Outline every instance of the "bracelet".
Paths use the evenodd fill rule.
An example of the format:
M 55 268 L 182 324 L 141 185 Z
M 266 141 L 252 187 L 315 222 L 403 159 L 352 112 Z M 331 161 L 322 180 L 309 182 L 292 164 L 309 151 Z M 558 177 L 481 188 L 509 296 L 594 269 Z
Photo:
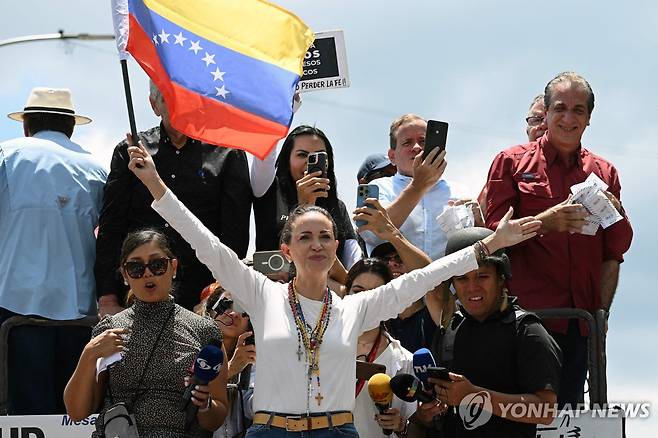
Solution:
M 490 255 L 489 251 L 485 244 L 480 240 L 473 245 L 474 251 L 475 251 L 477 260 L 480 264 L 485 262 L 487 257 Z
M 207 400 L 207 402 L 206 406 L 198 410 L 199 413 L 204 413 L 210 411 L 210 410 L 212 406 L 212 398 L 209 393 Z

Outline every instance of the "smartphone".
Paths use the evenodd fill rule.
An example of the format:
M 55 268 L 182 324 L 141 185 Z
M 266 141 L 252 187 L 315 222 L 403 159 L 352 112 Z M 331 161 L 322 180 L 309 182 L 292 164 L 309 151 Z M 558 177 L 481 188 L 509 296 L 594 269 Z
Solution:
M 373 206 L 365 203 L 365 199 L 372 198 L 379 199 L 379 186 L 372 184 L 362 184 L 357 187 L 357 199 L 356 204 L 357 208 L 361 207 L 366 206 L 370 208 L 374 208 Z M 364 225 L 368 222 L 361 220 L 354 221 L 359 228 Z
M 432 378 L 449 381 L 451 380 L 449 376 L 449 371 L 447 368 L 443 367 L 427 367 L 427 375 Z
M 448 123 L 434 120 L 428 120 L 424 146 L 423 159 L 435 148 L 439 148 L 440 151 L 445 150 L 447 141 Z
M 357 360 L 356 363 L 356 375 L 357 379 L 363 380 L 367 380 L 374 375 L 380 373 L 386 373 L 386 366 L 382 364 L 368 362 Z
M 322 151 L 323 152 L 318 152 L 309 154 L 307 158 L 307 173 L 310 174 L 314 172 L 321 171 L 322 173 L 319 178 L 327 178 L 328 161 L 328 157 L 326 152 Z
M 280 250 L 274 251 L 258 251 L 253 253 L 253 269 L 266 275 L 281 272 L 281 271 L 288 272 L 290 267 L 288 262 Z
M 251 335 L 245 339 L 245 345 L 255 345 L 255 339 L 254 330 L 251 322 L 249 319 L 248 324 L 248 331 L 252 331 L 252 335 Z

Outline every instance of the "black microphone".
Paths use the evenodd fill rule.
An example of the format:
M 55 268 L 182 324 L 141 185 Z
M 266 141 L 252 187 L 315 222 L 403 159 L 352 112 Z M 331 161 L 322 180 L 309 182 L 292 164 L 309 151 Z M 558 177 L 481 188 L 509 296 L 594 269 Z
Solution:
M 402 400 L 408 402 L 414 402 L 419 401 L 424 403 L 432 401 L 436 401 L 432 394 L 423 390 L 423 385 L 420 379 L 410 374 L 398 374 L 391 379 L 390 384 L 391 389 L 396 396 Z
M 248 364 L 241 372 L 239 376 L 237 387 L 241 390 L 245 390 L 249 389 L 252 366 L 252 364 Z M 253 334 L 251 335 L 245 339 L 244 345 L 255 345 L 255 338 Z M 253 333 L 253 328 L 250 321 L 249 324 L 249 330 Z
M 193 374 L 190 378 L 189 384 L 185 390 L 180 407 L 180 411 L 186 411 L 186 417 L 185 428 L 189 429 L 194 421 L 199 408 L 198 406 L 191 402 L 192 392 L 196 385 L 206 385 L 213 380 L 219 375 L 224 357 L 221 347 L 221 341 L 213 339 L 210 343 L 201 349 L 196 358 L 194 364 Z

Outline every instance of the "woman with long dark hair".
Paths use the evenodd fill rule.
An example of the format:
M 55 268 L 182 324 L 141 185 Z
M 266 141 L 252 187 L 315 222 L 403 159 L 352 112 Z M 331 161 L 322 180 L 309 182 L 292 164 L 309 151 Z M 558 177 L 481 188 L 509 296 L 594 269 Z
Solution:
M 362 256 L 349 215 L 344 203 L 337 196 L 337 185 L 334 168 L 334 154 L 332 146 L 326 135 L 318 128 L 306 125 L 301 125 L 292 130 L 286 138 L 276 161 L 276 172 L 274 181 L 266 193 L 254 201 L 254 212 L 256 227 L 256 251 L 275 250 L 279 248 L 279 235 L 291 211 L 298 205 L 318 205 L 329 212 L 337 226 L 337 239 L 339 243 L 337 254 L 340 261 L 348 269 Z M 327 171 L 326 178 L 320 177 L 320 172 L 306 174 L 308 155 L 317 152 L 325 152 L 327 156 Z

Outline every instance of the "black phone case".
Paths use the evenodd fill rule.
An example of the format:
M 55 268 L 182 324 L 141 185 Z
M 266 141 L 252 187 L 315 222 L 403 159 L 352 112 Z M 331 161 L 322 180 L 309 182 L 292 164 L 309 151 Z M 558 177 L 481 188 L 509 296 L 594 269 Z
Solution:
M 434 120 L 428 120 L 427 126 L 423 156 L 424 159 L 433 149 L 438 148 L 441 150 L 445 150 L 447 141 L 448 123 Z

